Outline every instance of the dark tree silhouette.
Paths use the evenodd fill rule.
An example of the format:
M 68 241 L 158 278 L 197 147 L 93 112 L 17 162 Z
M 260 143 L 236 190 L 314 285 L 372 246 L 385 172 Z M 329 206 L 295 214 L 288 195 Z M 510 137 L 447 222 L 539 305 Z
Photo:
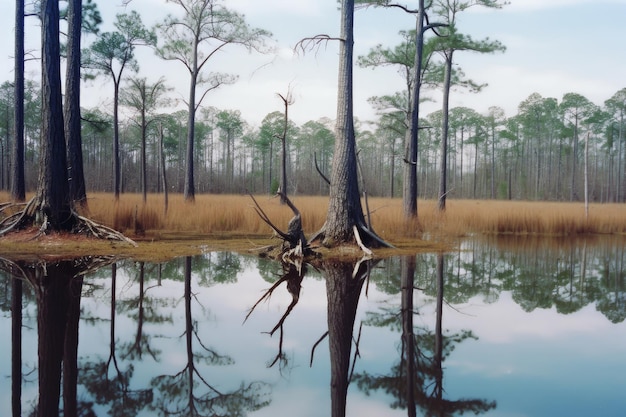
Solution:
M 436 271 L 436 316 L 434 330 L 423 328 L 416 332 L 413 326 L 414 307 L 412 298 L 414 289 L 415 265 L 415 256 L 407 257 L 402 260 L 401 282 L 402 292 L 401 316 L 394 311 L 388 311 L 389 317 L 372 317 L 368 324 L 379 325 L 396 325 L 397 319 L 401 318 L 402 339 L 400 361 L 394 364 L 389 375 L 371 375 L 367 372 L 356 374 L 354 379 L 358 387 L 366 393 L 375 390 L 382 390 L 394 397 L 392 408 L 406 407 L 408 416 L 417 416 L 417 406 L 424 411 L 423 415 L 449 417 L 470 412 L 477 414 L 486 412 L 496 407 L 496 402 L 479 399 L 469 399 L 451 400 L 444 398 L 442 363 L 454 348 L 454 345 L 474 337 L 471 332 L 466 331 L 444 336 L 442 328 L 444 295 L 444 255 L 438 253 Z
M 36 413 L 37 417 L 56 417 L 60 415 L 59 405 L 62 391 L 64 408 L 63 415 L 69 417 L 78 416 L 78 406 L 76 389 L 78 334 L 78 324 L 80 312 L 80 300 L 82 285 L 82 275 L 90 271 L 101 267 L 111 262 L 111 257 L 89 257 L 47 262 L 37 260 L 28 260 L 12 261 L 0 258 L 0 269 L 8 271 L 16 280 L 27 280 L 34 290 L 37 301 L 38 364 L 39 399 Z M 21 363 L 13 362 L 14 372 L 21 374 Z M 14 414 L 20 407 L 14 403 Z M 63 375 L 63 391 L 60 390 Z M 14 385 L 14 392 L 20 392 Z M 13 384 L 19 384 L 16 379 Z
M 330 380 L 331 402 L 331 417 L 344 417 L 346 412 L 347 391 L 350 380 L 351 367 L 350 366 L 354 323 L 358 304 L 363 284 L 368 277 L 374 262 L 369 260 L 364 262 L 353 262 L 321 261 L 316 266 L 322 273 L 326 280 L 328 313 L 328 331 L 313 345 L 311 353 L 311 365 L 317 345 L 327 337 L 330 351 L 331 373 Z M 307 267 L 298 263 L 283 263 L 283 276 L 275 282 L 257 302 L 248 314 L 247 319 L 259 303 L 270 298 L 272 294 L 282 283 L 286 283 L 287 289 L 292 296 L 292 301 L 273 329 L 268 333 L 271 335 L 280 329 L 278 352 L 270 366 L 279 361 L 281 365 L 286 364 L 287 359 L 283 351 L 283 326 L 285 321 L 299 301 L 301 284 Z
M 124 240 L 130 243 L 134 243 L 120 234 L 106 227 L 98 225 L 78 215 L 74 210 L 74 205 L 70 195 L 68 177 L 68 169 L 61 88 L 59 24 L 60 15 L 58 1 L 50 0 L 43 0 L 41 4 L 42 86 L 42 123 L 37 194 L 23 209 L 0 220 L 0 236 L 17 229 L 35 226 L 39 228 L 39 233 L 58 231 L 84 232 L 97 236 Z M 74 19 L 81 21 L 82 17 L 75 15 Z M 6 210 L 8 206 L 2 206 L 0 211 Z
M 192 257 L 186 257 L 184 268 L 185 329 L 184 333 L 187 362 L 184 368 L 175 375 L 161 375 L 153 378 L 152 384 L 159 394 L 154 401 L 154 406 L 156 410 L 164 415 L 174 415 L 240 417 L 245 416 L 247 412 L 257 410 L 269 404 L 265 383 L 256 381 L 247 384 L 243 383 L 237 389 L 227 392 L 219 390 L 202 375 L 196 364 L 200 359 L 211 365 L 227 365 L 232 363 L 232 358 L 221 354 L 209 347 L 199 337 L 196 324 L 193 319 L 191 305 L 193 296 L 191 288 L 192 268 Z M 203 352 L 199 353 L 194 350 L 194 341 L 203 348 Z
M 12 341 L 12 354 L 11 361 L 12 367 L 11 382 L 12 414 L 13 417 L 21 417 L 21 403 L 22 363 L 22 305 L 23 283 L 22 278 L 14 277 L 11 279 L 12 287 L 11 295 Z
M 11 190 L 12 198 L 19 203 L 25 200 L 24 135 L 24 17 L 25 13 L 24 0 L 16 0 L 15 21 L 15 62 L 14 75 L 15 79 L 14 88 L 14 125 L 15 133 L 13 145 L 11 179 Z

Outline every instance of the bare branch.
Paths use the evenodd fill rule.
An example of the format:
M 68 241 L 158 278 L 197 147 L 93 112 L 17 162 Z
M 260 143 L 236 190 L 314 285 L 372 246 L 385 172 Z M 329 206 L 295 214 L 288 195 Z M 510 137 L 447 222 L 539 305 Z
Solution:
M 310 363 L 310 367 L 312 367 L 313 360 L 314 358 L 314 353 L 317 346 L 320 343 L 328 336 L 329 332 L 327 330 L 316 342 L 313 346 L 311 350 Z
M 254 208 L 257 213 L 265 223 L 269 225 L 279 236 L 285 240 L 289 241 L 290 239 L 289 235 L 283 232 L 274 225 L 273 224 L 270 220 L 266 213 L 262 210 L 260 206 L 252 194 L 249 194 L 253 201 L 256 207 L 254 207 Z
M 339 41 L 343 41 L 344 39 L 337 37 L 332 37 L 328 35 L 324 34 L 320 34 L 313 37 L 307 37 L 302 39 L 297 43 L 293 49 L 296 54 L 301 51 L 303 55 L 308 51 L 315 50 L 316 55 L 322 45 L 327 46 L 328 42 L 334 40 Z
M 317 171 L 327 184 L 330 185 L 330 181 L 321 171 L 318 165 L 316 154 L 316 152 L 314 152 L 314 158 L 315 166 Z

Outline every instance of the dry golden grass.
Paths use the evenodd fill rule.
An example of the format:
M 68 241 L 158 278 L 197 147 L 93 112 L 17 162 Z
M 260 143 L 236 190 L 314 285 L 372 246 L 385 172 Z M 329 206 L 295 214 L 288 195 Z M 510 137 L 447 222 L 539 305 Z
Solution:
M 539 235 L 562 236 L 600 234 L 626 234 L 626 204 L 591 204 L 589 219 L 585 218 L 583 203 L 529 202 L 478 200 L 448 200 L 445 213 L 438 213 L 435 201 L 427 200 L 418 202 L 419 221 L 406 222 L 403 217 L 402 199 L 369 198 L 369 206 L 375 231 L 385 239 L 392 242 L 423 238 L 449 239 L 475 234 L 496 235 Z M 237 236 L 261 237 L 272 235 L 271 230 L 254 211 L 252 199 L 246 195 L 197 195 L 195 204 L 186 204 L 181 194 L 170 195 L 168 213 L 164 214 L 163 195 L 149 195 L 147 205 L 143 204 L 140 194 L 123 194 L 117 203 L 112 194 L 104 193 L 91 193 L 88 200 L 90 217 L 131 236 L 137 236 L 143 234 L 154 239 L 165 238 L 172 234 L 178 237 L 209 236 L 226 238 Z M 326 217 L 327 197 L 297 196 L 291 198 L 302 214 L 303 226 L 307 234 L 313 233 L 321 228 Z M 276 226 L 285 229 L 293 214 L 289 208 L 280 204 L 279 199 L 266 196 L 256 196 L 257 201 Z M 10 200 L 7 194 L 0 193 L 0 202 Z

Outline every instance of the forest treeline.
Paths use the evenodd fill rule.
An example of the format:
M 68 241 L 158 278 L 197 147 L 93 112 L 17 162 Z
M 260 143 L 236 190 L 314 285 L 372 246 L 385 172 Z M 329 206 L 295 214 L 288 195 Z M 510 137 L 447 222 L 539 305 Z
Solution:
M 626 197 L 624 133 L 626 102 L 626 89 L 622 89 L 599 107 L 580 94 L 568 93 L 560 100 L 534 93 L 521 103 L 517 114 L 507 118 L 501 108 L 492 107 L 486 115 L 465 106 L 450 109 L 449 196 L 455 198 L 552 200 L 577 201 L 583 198 L 585 152 L 588 156 L 590 200 L 598 202 L 624 202 Z M 200 111 L 196 121 L 195 147 L 197 190 L 202 193 L 274 193 L 279 186 L 280 164 L 280 133 L 283 128 L 283 112 L 270 112 L 259 127 L 245 122 L 237 110 L 206 108 Z M 357 122 L 356 132 L 365 190 L 371 195 L 401 197 L 404 131 L 388 123 L 387 115 L 372 125 Z M 316 170 L 316 161 L 321 172 L 329 172 L 334 143 L 333 119 L 310 120 L 301 126 L 289 121 L 287 169 L 290 180 L 289 193 L 315 195 L 328 193 L 328 186 Z M 163 137 L 163 153 L 171 192 L 183 192 L 187 111 L 155 114 L 147 129 L 147 192 L 163 192 L 160 158 L 159 138 Z M 108 109 L 83 109 L 82 135 L 86 186 L 91 191 L 113 192 L 112 158 L 113 118 Z M 419 146 L 419 197 L 436 199 L 439 171 L 441 110 L 423 117 Z M 141 130 L 138 118 L 131 116 L 122 121 L 120 130 L 122 192 L 141 192 Z M 25 123 L 26 184 L 29 190 L 36 188 L 40 125 L 40 90 L 37 81 L 27 81 Z M 9 189 L 12 119 L 3 116 L 0 120 L 0 186 Z M 12 84 L 7 81 L 0 88 L 0 115 L 12 115 Z
M 117 15 L 116 30 L 102 34 L 83 50 L 83 73 L 111 83 L 116 95 L 110 108 L 82 108 L 82 142 L 86 190 L 102 192 L 162 192 L 165 186 L 171 192 L 185 192 L 188 152 L 192 149 L 195 190 L 201 193 L 275 193 L 281 184 L 281 138 L 285 138 L 287 187 L 288 194 L 320 195 L 328 193 L 328 184 L 321 174 L 330 173 L 335 139 L 335 121 L 329 118 L 309 121 L 300 125 L 285 119 L 286 111 L 269 112 L 259 127 L 249 124 L 237 109 L 221 109 L 202 105 L 202 98 L 196 100 L 197 107 L 182 110 L 168 106 L 171 91 L 166 80 L 148 81 L 133 54 L 137 47 L 153 47 L 163 59 L 172 59 L 172 52 L 156 38 L 169 33 L 144 27 L 138 13 Z M 507 116 L 501 108 L 493 106 L 485 114 L 467 107 L 449 108 L 447 147 L 441 148 L 443 110 L 420 116 L 417 162 L 419 198 L 438 198 L 443 148 L 446 152 L 447 196 L 453 198 L 582 201 L 587 177 L 590 202 L 626 202 L 626 164 L 625 135 L 626 87 L 599 105 L 574 91 L 556 99 L 533 92 L 520 104 L 515 115 Z M 374 121 L 356 121 L 355 130 L 363 189 L 371 196 L 402 197 L 403 167 L 407 162 L 405 142 L 410 123 L 411 81 L 407 74 L 407 90 L 370 99 L 381 115 Z M 38 80 L 27 79 L 25 85 L 24 147 L 27 191 L 36 189 L 41 127 L 41 88 Z M 14 135 L 14 83 L 6 80 L 0 87 L 0 188 L 9 190 L 11 182 L 11 152 Z M 415 43 L 414 31 L 401 31 L 407 51 L 404 58 L 389 55 L 395 50 L 376 47 L 366 56 L 358 57 L 357 64 L 363 67 L 374 67 L 385 64 L 404 65 L 409 75 Z M 434 96 L 442 88 L 443 64 L 432 57 L 442 51 L 433 46 L 423 52 L 428 64 L 421 77 L 421 90 Z M 205 92 L 234 81 L 222 73 L 219 79 L 213 79 Z M 106 54 L 115 46 L 126 49 L 127 56 Z M 473 85 L 471 81 L 452 77 L 452 83 L 462 86 Z M 254 32 L 248 42 L 258 41 L 270 33 Z M 189 120 L 192 126 L 193 147 L 189 146 Z M 493 44 L 489 53 L 504 48 Z M 261 51 L 261 45 L 244 45 Z

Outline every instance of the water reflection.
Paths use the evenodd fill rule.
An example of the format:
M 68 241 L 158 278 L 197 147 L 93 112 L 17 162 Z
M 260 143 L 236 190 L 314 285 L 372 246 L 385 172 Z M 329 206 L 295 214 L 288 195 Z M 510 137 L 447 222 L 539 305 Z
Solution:
M 0 341 L 5 360 L 0 362 L 0 378 L 2 415 L 37 415 L 150 416 L 157 415 L 310 416 L 381 416 L 451 416 L 465 413 L 523 415 L 621 415 L 626 401 L 620 393 L 626 368 L 624 245 L 615 241 L 568 245 L 518 244 L 513 248 L 508 241 L 483 242 L 467 241 L 458 252 L 402 257 L 376 262 L 325 262 L 314 267 L 279 263 L 227 253 L 213 253 L 160 264 L 96 258 L 50 262 L 3 261 L 0 288 L 1 329 L 14 336 Z
M 159 395 L 155 402 L 154 407 L 162 415 L 205 415 L 209 416 L 218 415 L 242 416 L 249 410 L 255 410 L 270 403 L 264 398 L 266 394 L 264 384 L 260 382 L 243 383 L 236 389 L 229 391 L 220 390 L 211 380 L 210 376 L 202 373 L 200 368 L 195 365 L 200 362 L 212 366 L 233 364 L 234 360 L 228 355 L 219 353 L 216 349 L 209 346 L 207 340 L 203 340 L 196 330 L 198 322 L 192 318 L 192 257 L 186 257 L 184 263 L 184 282 L 185 328 L 182 337 L 184 337 L 186 357 L 182 368 L 176 372 L 157 376 L 152 380 L 151 385 Z
M 455 346 L 470 338 L 475 338 L 471 331 L 466 330 L 456 333 L 444 335 L 443 328 L 444 281 L 445 259 L 443 254 L 437 254 L 436 259 L 436 276 L 434 280 L 436 292 L 435 309 L 435 321 L 432 329 L 428 326 L 415 328 L 413 324 L 413 316 L 419 313 L 419 307 L 414 307 L 414 281 L 416 266 L 416 256 L 405 256 L 400 258 L 401 276 L 401 297 L 400 314 L 391 307 L 381 313 L 371 313 L 366 324 L 374 326 L 385 326 L 401 328 L 400 359 L 392 367 L 388 374 L 372 375 L 366 372 L 355 375 L 355 382 L 359 388 L 367 393 L 376 390 L 382 390 L 394 397 L 392 408 L 406 408 L 408 417 L 416 417 L 418 408 L 427 416 L 453 416 L 470 411 L 477 415 L 496 408 L 496 402 L 480 399 L 471 399 L 451 400 L 444 397 L 444 369 L 442 365 L 446 357 L 454 350 Z
M 113 261 L 110 257 L 87 257 L 69 260 L 47 261 L 6 260 L 0 258 L 0 268 L 8 272 L 12 277 L 12 310 L 14 318 L 12 322 L 12 405 L 13 415 L 21 415 L 21 389 L 22 313 L 21 309 L 22 299 L 22 280 L 28 281 L 35 295 L 37 306 L 37 328 L 38 342 L 37 346 L 39 395 L 36 415 L 43 416 L 58 416 L 62 385 L 63 400 L 65 415 L 77 415 L 79 409 L 89 409 L 88 405 L 78 404 L 77 393 L 78 366 L 77 361 L 80 303 L 84 275 Z

